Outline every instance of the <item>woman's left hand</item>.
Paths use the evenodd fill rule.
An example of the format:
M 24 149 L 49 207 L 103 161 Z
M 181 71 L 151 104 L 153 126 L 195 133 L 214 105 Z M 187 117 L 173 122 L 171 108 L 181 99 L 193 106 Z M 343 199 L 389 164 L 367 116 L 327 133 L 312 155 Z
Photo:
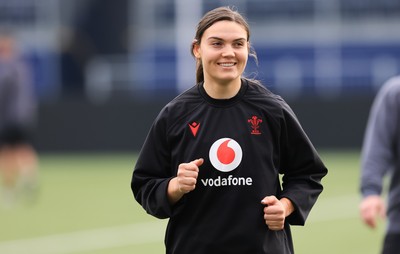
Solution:
M 265 222 L 270 230 L 281 230 L 284 228 L 285 218 L 293 212 L 293 206 L 290 200 L 286 198 L 281 198 L 283 199 L 279 200 L 274 196 L 267 196 L 260 202 L 265 206 L 263 210 L 264 212 L 264 218 Z

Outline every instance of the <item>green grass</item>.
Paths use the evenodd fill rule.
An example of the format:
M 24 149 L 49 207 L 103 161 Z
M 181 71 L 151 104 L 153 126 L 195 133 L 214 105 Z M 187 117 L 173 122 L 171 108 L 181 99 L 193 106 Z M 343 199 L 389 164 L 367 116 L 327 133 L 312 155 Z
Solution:
M 340 253 L 363 254 L 375 254 L 379 252 L 384 230 L 384 223 L 382 222 L 376 230 L 372 230 L 366 227 L 362 222 L 359 216 L 358 208 L 360 201 L 359 191 L 358 193 L 360 168 L 359 159 L 359 152 L 353 151 L 332 152 L 321 153 L 322 158 L 329 170 L 328 174 L 323 180 L 324 190 L 310 215 L 305 227 L 292 227 L 293 231 L 296 253 L 301 254 L 312 254 L 322 253 L 327 254 Z
M 0 207 L 0 253 L 14 254 L 27 253 L 53 254 L 64 253 L 95 254 L 164 253 L 163 238 L 166 220 L 158 220 L 146 214 L 134 200 L 129 185 L 133 167 L 136 159 L 135 154 L 92 154 L 90 155 L 42 155 L 40 166 L 40 192 L 37 202 L 31 205 L 19 204 L 8 209 Z M 296 252 L 297 254 L 378 253 L 384 229 L 382 222 L 377 230 L 371 230 L 362 224 L 358 214 L 359 197 L 358 193 L 359 173 L 359 153 L 356 151 L 328 152 L 321 153 L 330 173 L 323 180 L 325 189 L 310 215 L 305 227 L 292 227 Z

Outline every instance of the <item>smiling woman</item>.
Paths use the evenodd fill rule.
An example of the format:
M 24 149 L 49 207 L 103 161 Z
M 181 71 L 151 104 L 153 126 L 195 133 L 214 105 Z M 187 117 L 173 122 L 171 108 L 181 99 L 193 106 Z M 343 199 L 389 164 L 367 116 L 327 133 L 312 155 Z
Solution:
M 192 47 L 192 52 L 197 64 L 196 78 L 197 84 L 174 99 L 164 107 L 152 125 L 133 172 L 131 187 L 135 198 L 149 214 L 159 218 L 169 218 L 165 240 L 166 252 L 171 254 L 236 253 L 259 253 L 292 254 L 294 250 L 289 225 L 303 225 L 310 211 L 322 190 L 321 179 L 327 174 L 327 170 L 293 112 L 283 99 L 262 86 L 260 82 L 243 77 L 249 55 L 255 55 L 251 49 L 249 27 L 245 19 L 238 12 L 227 7 L 221 7 L 207 12 L 199 23 Z
M 204 88 L 211 97 L 217 99 L 224 99 L 233 97 L 239 90 L 241 81 L 240 80 L 242 74 L 246 66 L 249 55 L 254 57 L 257 62 L 257 57 L 250 44 L 250 30 L 246 20 L 238 12 L 225 12 L 226 16 L 217 16 L 211 12 L 209 16 L 206 15 L 199 23 L 196 35 L 192 45 L 192 55 L 196 57 L 197 69 L 196 78 L 198 82 L 204 82 Z
M 193 47 L 193 54 L 203 67 L 204 75 L 204 88 L 211 97 L 217 99 L 224 99 L 233 97 L 239 91 L 241 83 L 240 78 L 244 70 L 247 63 L 249 49 L 248 48 L 247 34 L 245 28 L 241 25 L 235 22 L 227 21 L 220 21 L 215 24 L 205 31 L 203 35 L 204 39 L 195 43 Z

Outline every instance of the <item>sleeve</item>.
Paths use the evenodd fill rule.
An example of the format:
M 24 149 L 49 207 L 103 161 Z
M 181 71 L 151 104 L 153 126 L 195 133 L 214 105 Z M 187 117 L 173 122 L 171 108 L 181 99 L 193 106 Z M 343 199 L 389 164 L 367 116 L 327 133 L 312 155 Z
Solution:
M 281 173 L 283 174 L 282 181 L 282 190 L 281 197 L 285 197 L 291 200 L 296 210 L 287 218 L 287 222 L 293 225 L 304 225 L 309 213 L 323 189 L 321 180 L 327 173 L 327 169 L 321 160 L 317 152 L 301 126 L 294 113 L 286 103 L 283 103 L 283 111 L 284 117 L 282 121 L 281 145 Z
M 170 157 L 167 139 L 167 126 L 165 116 L 165 110 L 163 110 L 153 124 L 148 134 L 141 150 L 132 175 L 131 188 L 134 196 L 138 203 L 145 209 L 147 213 L 159 218 L 167 218 L 171 216 L 172 208 L 167 197 L 167 189 L 169 181 L 172 179 Z
M 399 106 L 396 102 L 400 89 L 400 78 L 389 80 L 378 93 L 372 105 L 366 128 L 361 155 L 361 180 L 360 189 L 363 196 L 374 195 L 380 195 L 382 191 L 383 179 L 384 175 L 393 167 L 395 161 L 394 146 L 395 135 L 397 127 L 396 126 L 398 121 L 397 118 L 399 115 Z M 397 91 L 393 90 L 397 88 Z

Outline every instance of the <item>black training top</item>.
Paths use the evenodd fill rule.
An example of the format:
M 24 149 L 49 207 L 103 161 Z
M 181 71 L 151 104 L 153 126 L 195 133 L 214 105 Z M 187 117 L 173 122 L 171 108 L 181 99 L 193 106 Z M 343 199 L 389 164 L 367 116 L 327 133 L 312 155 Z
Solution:
M 131 185 L 135 198 L 148 213 L 159 218 L 169 218 L 165 239 L 166 253 L 180 254 L 237 253 L 267 253 L 280 254 L 293 253 L 293 247 L 289 224 L 302 226 L 323 188 L 319 180 L 327 174 L 327 170 L 313 146 L 303 130 L 293 112 L 283 99 L 259 84 L 243 79 L 239 93 L 231 99 L 217 100 L 207 96 L 202 84 L 198 84 L 177 97 L 164 107 L 153 124 L 140 153 L 133 175 Z M 189 162 L 198 158 L 204 158 L 204 163 L 200 168 L 195 190 L 187 194 L 174 206 L 169 205 L 167 195 L 167 184 L 176 175 L 179 164 Z M 267 195 L 274 195 L 278 198 L 287 197 L 292 201 L 296 209 L 286 220 L 285 230 L 277 231 L 269 230 L 263 218 L 263 206 L 260 201 Z M 279 178 L 279 174 L 283 175 L 281 184 Z

